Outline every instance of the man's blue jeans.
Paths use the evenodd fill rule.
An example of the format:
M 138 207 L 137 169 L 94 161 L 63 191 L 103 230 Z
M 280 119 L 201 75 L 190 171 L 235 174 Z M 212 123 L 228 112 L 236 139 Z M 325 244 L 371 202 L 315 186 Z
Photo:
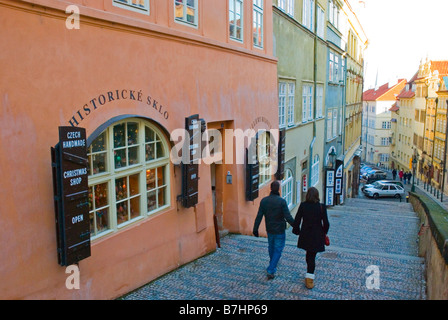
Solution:
M 280 259 L 283 250 L 285 246 L 286 235 L 285 233 L 279 234 L 273 234 L 267 233 L 268 239 L 268 246 L 270 261 L 267 271 L 270 274 L 275 274 L 277 267 L 277 265 Z

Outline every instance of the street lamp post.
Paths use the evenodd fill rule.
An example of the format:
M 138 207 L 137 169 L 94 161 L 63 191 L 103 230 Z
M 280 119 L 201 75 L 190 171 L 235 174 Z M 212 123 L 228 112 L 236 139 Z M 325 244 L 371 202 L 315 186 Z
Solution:
M 414 192 L 415 192 L 415 180 L 416 170 L 416 166 L 418 162 L 418 153 L 416 152 L 412 160 L 412 169 L 413 173 L 412 180 L 412 184 L 411 191 Z

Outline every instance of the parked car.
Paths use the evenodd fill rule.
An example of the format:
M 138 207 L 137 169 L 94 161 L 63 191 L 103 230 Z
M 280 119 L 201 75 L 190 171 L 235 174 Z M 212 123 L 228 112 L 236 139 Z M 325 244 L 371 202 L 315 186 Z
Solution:
M 364 194 L 369 197 L 376 199 L 380 197 L 390 197 L 401 198 L 405 196 L 405 192 L 404 188 L 400 186 L 395 184 L 383 183 L 377 183 L 376 185 L 371 187 L 367 188 L 364 189 Z
M 366 168 L 359 173 L 361 173 L 360 178 L 363 179 L 367 179 L 367 176 L 372 173 L 378 170 L 380 169 L 378 169 L 369 167 L 367 168 Z
M 399 186 L 403 188 L 404 188 L 404 186 L 403 182 L 399 181 L 387 180 L 379 180 L 369 184 L 367 184 L 361 187 L 361 189 L 364 193 L 364 189 L 373 187 L 377 187 L 378 185 L 382 183 L 383 184 L 394 184 Z
M 382 171 L 376 171 L 368 174 L 366 178 L 367 182 L 365 183 L 370 184 L 374 182 L 379 180 L 383 180 L 387 179 L 387 173 Z

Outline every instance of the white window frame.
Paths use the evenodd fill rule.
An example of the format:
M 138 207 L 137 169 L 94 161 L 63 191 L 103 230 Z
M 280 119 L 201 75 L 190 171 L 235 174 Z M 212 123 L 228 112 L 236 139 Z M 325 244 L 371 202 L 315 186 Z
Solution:
M 317 17 L 317 36 L 318 36 L 323 39 L 325 38 L 325 26 L 326 18 L 324 10 L 318 4 Z
M 282 193 L 281 195 L 283 199 L 285 199 L 288 205 L 288 208 L 291 209 L 294 204 L 293 201 L 294 178 L 290 169 L 286 169 L 285 172 L 285 176 L 281 183 L 281 187 Z
M 302 121 L 303 123 L 309 121 L 313 119 L 313 96 L 314 88 L 313 84 L 303 83 L 302 86 Z
M 244 42 L 243 41 L 244 28 L 243 30 L 244 23 L 243 17 L 244 15 L 244 5 L 243 0 L 229 0 L 229 35 L 230 39 L 240 42 Z M 240 25 L 238 26 L 236 22 L 236 18 L 239 14 L 240 22 Z M 240 37 L 237 36 L 237 32 L 238 28 L 240 28 Z M 239 13 L 238 15 L 237 12 L 237 6 L 239 6 Z M 232 14 L 234 18 L 233 23 L 231 22 L 232 16 Z M 233 5 L 233 11 L 231 10 L 232 8 L 232 3 Z M 232 32 L 232 25 L 233 27 L 233 35 Z
M 319 183 L 319 166 L 320 160 L 319 155 L 316 154 L 313 159 L 313 163 L 311 169 L 311 176 L 310 185 L 314 187 L 315 186 Z
M 329 73 L 328 71 L 329 79 L 327 79 L 331 82 L 335 81 L 334 78 L 334 67 L 335 69 L 334 60 L 334 54 L 331 50 L 329 53 Z
M 288 15 L 294 17 L 294 0 L 278 0 L 278 8 L 283 11 Z
M 333 109 L 333 115 L 332 132 L 332 138 L 335 138 L 337 136 L 338 122 L 338 113 L 337 109 Z
M 332 25 L 337 28 L 339 27 L 339 9 L 336 5 L 333 0 L 329 0 L 328 12 L 329 16 L 329 20 Z
M 252 35 L 253 42 L 253 46 L 261 49 L 263 48 L 264 36 L 263 31 L 264 21 L 263 0 L 253 0 L 253 37 Z
M 316 0 L 303 0 L 302 22 L 302 24 L 308 29 L 313 32 L 314 32 L 314 1 Z
M 257 147 L 257 151 L 259 166 L 259 185 L 260 187 L 268 183 L 271 179 L 271 165 L 270 161 L 271 143 L 270 134 L 267 130 L 259 133 L 257 141 L 258 143 Z
M 333 109 L 331 109 L 327 111 L 327 128 L 326 126 L 327 132 L 327 140 L 331 140 L 333 138 L 332 133 L 333 132 L 332 128 L 333 120 L 332 116 L 333 112 Z
M 112 124 L 107 128 L 96 138 L 88 148 L 89 167 L 90 167 L 88 179 L 89 189 L 92 188 L 92 196 L 94 196 L 96 186 L 103 185 L 107 185 L 107 204 L 98 208 L 95 207 L 95 201 L 90 201 L 89 211 L 93 216 L 95 228 L 92 231 L 91 239 L 93 240 L 115 232 L 135 222 L 167 209 L 171 206 L 170 199 L 170 169 L 169 146 L 165 136 L 155 125 L 148 121 L 142 119 L 128 118 Z M 116 164 L 117 158 L 113 151 L 118 149 L 114 144 L 114 127 L 125 123 L 138 123 L 138 140 L 136 144 L 132 143 L 132 147 L 138 146 L 138 162 L 130 164 L 127 160 L 127 165 L 119 168 Z M 122 223 L 118 222 L 117 204 L 138 198 L 139 212 L 135 217 L 130 218 L 131 208 L 127 206 L 129 220 Z M 108 228 L 100 232 L 96 232 L 97 212 L 106 208 L 108 211 Z M 163 189 L 164 204 L 148 212 L 148 199 L 149 193 L 156 192 L 156 204 L 158 201 L 158 192 Z M 158 186 L 157 173 L 155 176 L 155 188 L 147 189 L 147 173 L 151 170 L 162 170 L 163 182 Z M 125 177 L 128 188 L 126 196 L 117 200 L 116 182 Z M 93 169 L 94 157 L 102 153 L 104 161 L 105 171 L 95 173 Z M 104 137 L 105 143 L 105 150 L 98 152 L 94 152 L 92 147 L 99 137 Z M 130 189 L 129 179 L 134 176 L 138 176 L 138 193 L 131 193 Z M 148 128 L 157 135 L 152 142 L 145 141 L 145 136 L 146 132 L 145 128 Z M 148 148 L 153 148 L 156 158 L 147 160 L 147 152 Z M 160 146 L 164 154 L 157 158 L 157 150 Z M 125 142 L 125 150 L 129 150 L 128 141 Z
M 284 127 L 286 126 L 286 91 L 287 83 L 285 82 L 279 82 L 279 127 L 283 128 Z
M 295 95 L 295 83 L 291 82 L 289 82 L 288 87 L 288 96 L 287 115 L 287 122 L 288 126 L 293 126 L 295 123 L 294 115 Z
M 318 84 L 316 87 L 316 118 L 322 118 L 323 116 L 323 92 L 324 88 L 323 85 Z
M 132 11 L 142 13 L 149 15 L 150 8 L 149 5 L 149 0 L 139 0 L 140 3 L 143 2 L 143 6 L 142 7 L 132 4 L 132 0 L 113 0 L 112 2 L 113 6 Z
M 193 2 L 193 6 L 187 4 L 189 0 L 182 0 L 185 1 L 185 4 L 180 4 L 184 7 L 182 7 L 183 15 L 182 17 L 176 17 L 176 7 L 177 3 L 181 3 L 180 0 L 174 0 L 174 18 L 175 22 L 191 26 L 197 27 L 198 25 L 198 0 L 192 0 Z M 187 18 L 187 11 L 188 7 L 195 9 L 194 10 L 194 21 L 192 22 L 188 21 Z

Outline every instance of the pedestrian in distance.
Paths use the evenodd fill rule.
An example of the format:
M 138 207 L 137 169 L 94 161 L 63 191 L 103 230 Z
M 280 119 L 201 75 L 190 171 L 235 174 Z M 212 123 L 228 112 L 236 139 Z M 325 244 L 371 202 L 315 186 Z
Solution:
M 403 181 L 403 177 L 404 173 L 403 170 L 400 170 L 398 174 L 399 176 L 400 181 Z
M 408 175 L 408 184 L 411 183 L 412 174 L 409 170 Z
M 392 172 L 393 180 L 395 180 L 397 175 L 397 173 L 396 169 L 393 169 Z
M 259 236 L 258 229 L 263 217 L 265 218 L 265 222 L 268 241 L 268 249 L 270 260 L 267 269 L 267 276 L 268 280 L 274 278 L 277 270 L 277 266 L 285 246 L 286 238 L 285 230 L 287 221 L 292 227 L 294 223 L 294 219 L 291 215 L 286 200 L 280 196 L 280 183 L 276 180 L 271 183 L 270 187 L 271 191 L 269 196 L 265 197 L 261 200 L 257 216 L 256 217 L 253 228 L 253 234 L 257 237 Z
M 294 226 L 292 232 L 298 236 L 298 247 L 306 251 L 306 257 L 307 271 L 305 275 L 305 285 L 308 289 L 312 289 L 314 287 L 315 271 L 315 261 L 317 253 L 325 251 L 325 238 L 330 227 L 327 214 L 326 206 L 320 202 L 318 189 L 310 187 L 307 192 L 305 201 L 300 204 L 298 211 L 295 217 Z
M 404 172 L 403 175 L 403 183 L 406 184 L 407 178 L 407 172 Z

